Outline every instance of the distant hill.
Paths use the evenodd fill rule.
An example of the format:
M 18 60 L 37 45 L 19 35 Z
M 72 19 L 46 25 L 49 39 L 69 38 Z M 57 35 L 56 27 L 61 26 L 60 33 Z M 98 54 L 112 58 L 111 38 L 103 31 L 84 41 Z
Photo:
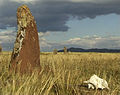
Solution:
M 100 49 L 96 48 L 90 49 L 86 49 L 78 48 L 70 47 L 72 48 L 68 48 L 67 51 L 70 52 L 95 52 L 108 53 L 120 53 L 120 49 L 105 49 L 107 48 Z M 64 50 L 58 50 L 58 52 L 64 52 Z

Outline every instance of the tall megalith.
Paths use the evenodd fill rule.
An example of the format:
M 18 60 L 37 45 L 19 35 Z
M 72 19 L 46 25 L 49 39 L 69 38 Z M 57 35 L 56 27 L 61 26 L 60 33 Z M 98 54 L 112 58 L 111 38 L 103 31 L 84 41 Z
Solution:
M 10 69 L 15 69 L 16 73 L 17 72 L 19 71 L 23 73 L 26 72 L 30 72 L 36 67 L 40 67 L 40 52 L 39 41 L 37 29 L 36 23 L 34 18 L 31 13 L 29 9 L 26 5 L 24 5 L 20 6 L 17 10 L 17 22 L 18 28 L 16 40 L 14 44 L 14 48 L 12 53 L 10 65 Z

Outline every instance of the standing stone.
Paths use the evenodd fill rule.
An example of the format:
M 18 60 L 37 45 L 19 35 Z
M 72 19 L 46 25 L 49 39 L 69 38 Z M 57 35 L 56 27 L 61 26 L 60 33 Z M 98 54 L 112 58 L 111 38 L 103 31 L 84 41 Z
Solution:
M 54 49 L 53 52 L 53 54 L 57 54 L 57 49 Z
M 32 72 L 32 70 L 36 67 L 40 67 L 40 52 L 39 41 L 37 29 L 36 23 L 33 16 L 32 15 L 29 9 L 26 5 L 24 5 L 20 6 L 17 10 L 17 19 L 18 31 L 15 43 L 14 44 L 14 48 L 12 53 L 10 65 L 10 69 L 15 69 L 16 72 L 20 71 L 22 73 L 28 72 Z
M 67 54 L 67 49 L 68 48 L 64 47 L 64 54 Z

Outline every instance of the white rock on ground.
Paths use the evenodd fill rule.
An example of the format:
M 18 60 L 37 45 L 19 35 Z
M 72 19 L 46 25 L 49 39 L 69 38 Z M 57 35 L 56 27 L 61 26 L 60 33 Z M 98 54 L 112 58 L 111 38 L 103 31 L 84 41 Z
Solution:
M 89 80 L 83 82 L 88 84 L 88 88 L 91 89 L 89 88 L 94 89 L 100 89 L 104 90 L 102 89 L 107 88 L 109 90 L 108 84 L 106 80 L 100 78 L 96 75 L 95 74 L 92 76 L 91 77 Z

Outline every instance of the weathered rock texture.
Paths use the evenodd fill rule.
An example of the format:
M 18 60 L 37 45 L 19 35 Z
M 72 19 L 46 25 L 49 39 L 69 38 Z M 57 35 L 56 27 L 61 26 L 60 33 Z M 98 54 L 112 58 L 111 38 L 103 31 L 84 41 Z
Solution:
M 12 54 L 11 60 L 10 64 L 11 63 L 10 67 L 11 69 L 15 69 L 15 71 L 19 71 L 24 73 L 25 72 L 30 72 L 32 71 L 34 67 L 40 67 L 40 52 L 39 41 L 37 29 L 36 23 L 33 16 L 32 15 L 29 9 L 26 5 L 23 5 L 19 7 L 17 11 L 17 19 L 18 31 Z

